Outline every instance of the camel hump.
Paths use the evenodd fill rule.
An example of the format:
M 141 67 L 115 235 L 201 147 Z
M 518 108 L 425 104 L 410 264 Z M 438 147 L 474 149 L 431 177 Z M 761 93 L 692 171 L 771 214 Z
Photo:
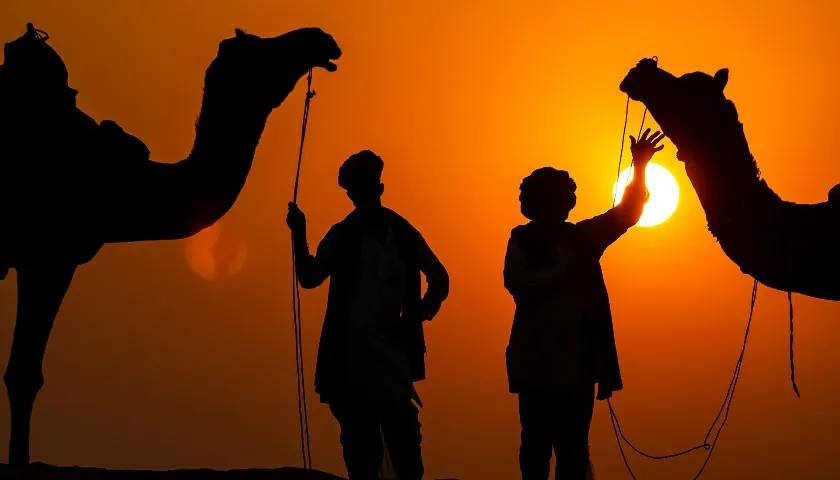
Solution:
M 120 157 L 120 160 L 127 160 L 133 162 L 144 162 L 149 160 L 150 152 L 146 145 L 139 139 L 125 132 L 116 122 L 109 120 L 103 120 L 99 126 L 99 135 L 103 152 L 107 155 L 112 155 Z

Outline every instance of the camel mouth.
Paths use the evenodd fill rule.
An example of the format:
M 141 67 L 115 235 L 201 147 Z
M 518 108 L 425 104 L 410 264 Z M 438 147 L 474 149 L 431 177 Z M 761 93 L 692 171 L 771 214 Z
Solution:
M 269 45 L 294 45 L 300 53 L 298 54 L 313 68 L 318 67 L 323 68 L 329 72 L 333 72 L 337 70 L 337 65 L 333 62 L 342 56 L 342 52 L 333 36 L 316 27 L 309 27 L 296 30 L 277 37 L 269 38 L 265 39 Z
M 331 72 L 337 71 L 337 65 L 333 62 L 342 56 L 342 52 L 334 38 L 329 34 L 316 27 L 307 27 L 295 30 L 273 37 L 262 37 L 248 33 L 241 29 L 235 29 L 235 37 L 223 40 L 220 45 L 220 56 L 229 52 L 234 52 L 238 55 L 253 58 L 257 61 L 263 61 L 262 54 L 275 54 L 287 61 L 292 60 L 296 67 L 300 67 L 306 70 L 319 67 Z
M 330 72 L 333 72 L 337 70 L 337 65 L 332 61 L 340 59 L 342 51 L 333 37 L 325 32 L 320 32 L 325 36 L 323 48 L 324 52 L 324 60 L 316 65 L 325 69 Z
M 319 65 L 317 65 L 324 68 L 330 72 L 335 72 L 338 67 L 333 61 L 339 59 L 342 53 L 340 49 L 336 44 L 334 49 L 327 53 L 326 61 Z

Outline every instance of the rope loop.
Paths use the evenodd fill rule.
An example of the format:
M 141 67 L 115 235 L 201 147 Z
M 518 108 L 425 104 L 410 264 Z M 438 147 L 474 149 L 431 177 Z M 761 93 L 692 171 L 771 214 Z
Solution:
M 714 452 L 716 445 L 727 422 L 740 376 L 752 323 L 758 291 L 758 281 L 754 280 L 752 289 L 748 319 L 741 349 L 725 396 L 717 414 L 711 423 L 701 444 L 681 451 L 663 455 L 655 455 L 644 452 L 629 441 L 621 429 L 617 415 L 608 398 L 608 405 L 613 429 L 621 457 L 626 469 L 633 480 L 638 480 L 627 458 L 622 442 L 626 443 L 631 449 L 642 456 L 652 460 L 665 460 L 682 456 L 701 449 L 707 452 L 704 461 L 694 476 L 693 480 L 699 479 L 708 465 Z
M 681 451 L 660 455 L 650 454 L 636 447 L 627 437 L 622 430 L 617 413 L 612 405 L 611 400 L 607 399 L 608 407 L 612 426 L 621 458 L 631 478 L 637 480 L 636 476 L 630 465 L 624 449 L 624 443 L 638 454 L 646 458 L 659 461 L 683 456 L 698 450 L 707 452 L 704 461 L 692 479 L 697 480 L 702 475 L 711 459 L 714 449 L 727 422 L 737 386 L 739 380 L 748 342 L 758 291 L 758 281 L 754 279 L 752 288 L 749 311 L 743 342 L 728 388 L 717 414 L 710 424 L 702 443 Z M 799 397 L 799 390 L 795 380 L 793 307 L 792 294 L 788 291 L 790 338 L 789 336 L 791 383 L 795 394 Z M 628 94 L 626 101 L 621 143 L 616 180 L 616 189 L 620 178 L 628 119 L 630 98 Z M 637 138 L 641 136 L 648 111 L 645 105 Z M 652 60 L 658 63 L 658 57 L 652 56 Z M 612 201 L 615 207 L 615 194 Z

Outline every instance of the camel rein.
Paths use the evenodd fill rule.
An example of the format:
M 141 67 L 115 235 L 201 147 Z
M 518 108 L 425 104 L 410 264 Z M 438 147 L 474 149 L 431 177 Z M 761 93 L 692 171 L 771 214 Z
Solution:
M 738 382 L 740 378 L 742 364 L 744 359 L 753 318 L 758 290 L 758 281 L 754 279 L 753 283 L 748 317 L 741 349 L 732 374 L 728 388 L 717 414 L 709 426 L 702 443 L 680 451 L 659 455 L 650 454 L 636 447 L 628 438 L 622 430 L 617 413 L 608 397 L 607 403 L 613 430 L 621 457 L 626 469 L 633 480 L 638 478 L 630 466 L 624 447 L 624 443 L 638 454 L 652 460 L 665 460 L 683 456 L 701 449 L 706 451 L 705 459 L 696 473 L 692 478 L 696 480 L 703 474 L 710 461 L 719 438 L 728 419 Z M 796 396 L 801 397 L 795 378 L 794 343 L 794 314 L 792 292 L 787 292 L 789 307 L 789 343 L 790 375 L 791 385 Z M 616 182 L 616 189 L 620 177 L 629 112 L 630 98 L 628 94 L 626 102 Z M 648 110 L 645 106 L 637 138 L 640 138 Z M 613 206 L 617 203 L 613 195 Z
M 303 469 L 312 469 L 311 446 L 306 392 L 305 371 L 303 349 L 301 304 L 300 289 L 297 279 L 296 263 L 294 251 L 294 236 L 292 236 L 291 248 L 292 284 L 291 292 L 295 350 L 298 404 L 299 429 Z M 293 191 L 293 204 L 297 203 L 303 154 L 311 101 L 315 94 L 312 88 L 313 72 L 311 68 L 307 75 L 307 87 L 304 105 L 296 172 Z

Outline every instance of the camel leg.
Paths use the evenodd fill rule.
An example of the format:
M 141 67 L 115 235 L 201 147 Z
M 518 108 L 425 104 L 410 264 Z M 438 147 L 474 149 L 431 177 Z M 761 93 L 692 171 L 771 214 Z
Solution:
M 28 465 L 30 456 L 29 451 L 30 424 L 33 406 L 38 392 L 44 383 L 42 368 L 43 359 L 48 339 L 53 322 L 72 279 L 76 266 L 65 266 L 61 267 L 18 267 L 18 296 L 17 315 L 10 357 L 4 378 L 10 403 L 11 419 L 11 429 L 9 449 L 9 465 Z

